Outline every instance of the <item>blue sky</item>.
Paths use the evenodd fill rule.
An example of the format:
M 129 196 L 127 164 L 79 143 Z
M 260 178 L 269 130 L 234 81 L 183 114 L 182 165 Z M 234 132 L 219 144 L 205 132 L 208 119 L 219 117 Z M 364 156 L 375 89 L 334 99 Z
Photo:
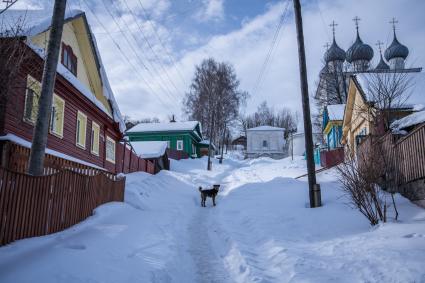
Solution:
M 225 0 L 68 0 L 68 7 L 84 9 L 95 34 L 104 64 L 117 100 L 123 113 L 135 118 L 140 118 L 156 116 L 164 120 L 173 113 L 180 119 L 185 119 L 181 112 L 182 98 L 188 90 L 195 66 L 205 58 L 212 57 L 219 61 L 229 62 L 234 66 L 243 90 L 248 91 L 251 96 L 243 112 L 250 113 L 264 100 L 276 108 L 287 107 L 299 112 L 301 105 L 296 38 L 292 9 L 292 1 Z M 355 39 L 354 16 L 360 16 L 360 34 L 363 40 L 374 48 L 375 54 L 372 64 L 376 64 L 379 58 L 376 42 L 381 39 L 386 47 L 392 40 L 390 20 L 394 16 L 400 21 L 397 27 L 398 39 L 410 49 L 408 65 L 425 66 L 425 19 L 423 15 L 425 0 L 311 0 L 302 1 L 304 22 L 307 63 L 310 93 L 314 92 L 318 74 L 321 69 L 325 43 L 331 40 L 331 30 L 329 25 L 334 19 L 338 24 L 336 32 L 338 44 L 346 50 Z M 272 53 L 260 80 L 260 74 L 272 42 L 279 21 L 286 8 L 287 13 Z M 53 1 L 19 0 L 16 8 L 50 8 Z M 104 26 L 116 42 L 115 44 L 105 31 Z

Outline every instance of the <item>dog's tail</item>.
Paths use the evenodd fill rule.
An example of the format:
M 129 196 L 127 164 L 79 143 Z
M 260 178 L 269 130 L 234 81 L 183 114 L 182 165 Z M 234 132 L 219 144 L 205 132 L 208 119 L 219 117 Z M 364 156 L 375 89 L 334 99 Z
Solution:
M 200 185 L 199 190 L 201 193 L 202 191 L 202 187 Z

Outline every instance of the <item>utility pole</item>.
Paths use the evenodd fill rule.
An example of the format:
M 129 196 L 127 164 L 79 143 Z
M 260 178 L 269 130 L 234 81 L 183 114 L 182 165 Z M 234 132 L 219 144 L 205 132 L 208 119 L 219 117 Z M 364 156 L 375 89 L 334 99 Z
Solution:
M 66 0 L 55 0 L 49 39 L 47 50 L 47 57 L 44 64 L 41 93 L 40 95 L 39 106 L 36 124 L 34 129 L 29 164 L 28 173 L 32 175 L 43 175 L 43 169 L 49 124 L 52 106 L 53 92 L 59 55 L 60 45 L 62 34 L 66 4 Z
M 310 207 L 312 208 L 321 206 L 321 197 L 320 186 L 316 183 L 315 166 L 313 152 L 313 147 L 312 126 L 311 121 L 309 100 L 307 76 L 304 41 L 302 20 L 300 0 L 293 0 L 297 35 L 299 59 L 300 77 L 302 101 L 304 124 L 305 139 L 308 176 Z
M 223 137 L 222 141 L 221 154 L 221 158 L 220 156 L 219 164 L 222 164 L 223 160 L 224 146 L 226 134 L 226 129 L 227 125 L 226 125 L 227 123 L 224 124 Z
M 210 171 L 212 170 L 211 155 L 211 150 L 212 146 L 211 145 L 212 141 L 213 129 L 215 114 L 214 116 L 215 111 L 213 109 L 210 125 L 209 141 L 208 148 L 208 159 L 207 170 Z

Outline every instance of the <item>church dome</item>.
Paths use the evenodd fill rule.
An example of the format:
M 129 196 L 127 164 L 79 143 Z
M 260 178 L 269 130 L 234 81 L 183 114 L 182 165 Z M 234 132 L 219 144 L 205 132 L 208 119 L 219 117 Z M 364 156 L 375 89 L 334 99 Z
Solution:
M 339 47 L 334 39 L 332 44 L 329 49 L 328 49 L 324 55 L 324 59 L 326 63 L 334 61 L 344 61 L 346 56 L 346 52 L 341 48 Z
M 387 61 L 388 61 L 394 58 L 401 58 L 406 59 L 409 53 L 409 52 L 408 48 L 400 43 L 397 38 L 395 32 L 394 33 L 394 38 L 390 46 L 386 49 L 384 54 Z
M 356 40 L 351 47 L 347 50 L 346 55 L 346 60 L 350 63 L 355 62 L 353 61 L 363 60 L 370 61 L 373 57 L 374 53 L 372 48 L 367 44 L 363 43 L 359 35 L 358 30 L 357 32 L 357 36 Z
M 377 70 L 390 70 L 390 69 L 389 65 L 385 62 L 382 56 L 382 54 L 381 54 L 379 63 L 377 65 L 375 68 Z

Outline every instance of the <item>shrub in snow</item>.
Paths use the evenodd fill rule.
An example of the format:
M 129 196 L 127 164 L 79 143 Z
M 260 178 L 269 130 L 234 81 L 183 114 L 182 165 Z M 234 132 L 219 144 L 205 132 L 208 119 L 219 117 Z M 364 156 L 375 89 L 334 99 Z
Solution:
M 372 227 L 380 222 L 387 222 L 387 210 L 389 206 L 386 199 L 390 195 L 392 199 L 392 203 L 395 210 L 395 218 L 397 221 L 398 213 L 394 199 L 394 194 L 391 176 L 395 175 L 382 149 L 382 144 L 378 142 L 374 143 L 370 142 L 369 146 L 361 151 L 359 149 L 355 159 L 352 154 L 347 154 L 346 160 L 337 167 L 340 177 L 340 181 L 342 189 L 349 200 L 350 205 L 357 209 L 369 220 Z M 381 189 L 381 187 L 392 193 L 389 194 Z

